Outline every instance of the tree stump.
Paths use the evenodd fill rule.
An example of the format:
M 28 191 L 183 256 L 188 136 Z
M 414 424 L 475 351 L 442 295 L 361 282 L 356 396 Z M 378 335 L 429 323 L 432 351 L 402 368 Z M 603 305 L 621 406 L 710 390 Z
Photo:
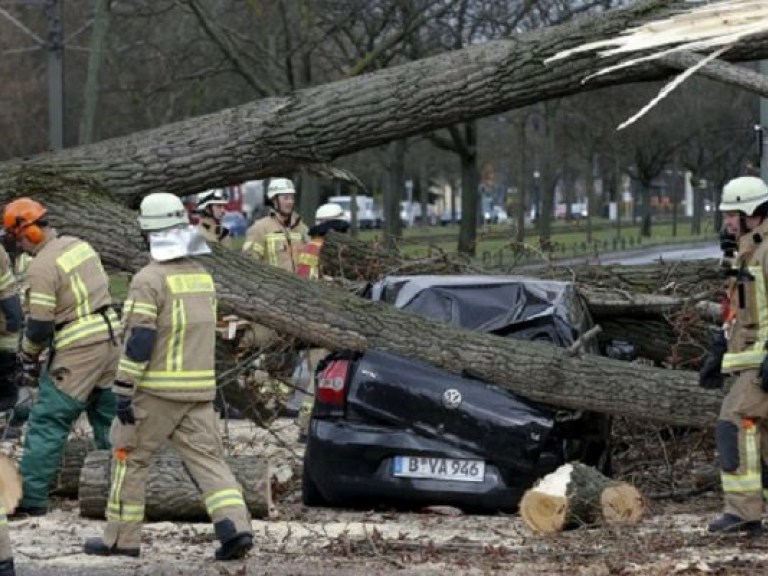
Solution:
M 168 520 L 177 521 L 207 521 L 208 517 L 202 496 L 179 456 L 170 449 L 166 448 L 153 458 L 146 488 L 145 517 L 150 521 Z M 253 518 L 267 518 L 272 508 L 270 469 L 269 460 L 260 456 L 241 456 L 228 456 L 225 459 L 236 479 L 241 484 L 246 504 Z M 80 476 L 79 502 L 81 517 L 104 519 L 111 479 L 111 452 L 104 450 L 89 452 L 85 459 Z
M 644 501 L 638 490 L 630 484 L 609 479 L 593 468 L 579 463 L 568 463 L 543 478 L 532 488 L 525 493 L 520 504 L 520 514 L 525 522 L 534 532 L 551 533 L 584 525 L 605 524 L 611 525 L 637 523 L 644 513 Z

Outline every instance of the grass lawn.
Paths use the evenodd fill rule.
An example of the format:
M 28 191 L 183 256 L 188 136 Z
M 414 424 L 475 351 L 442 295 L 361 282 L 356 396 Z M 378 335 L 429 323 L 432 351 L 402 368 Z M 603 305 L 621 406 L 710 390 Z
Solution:
M 717 241 L 717 234 L 710 219 L 702 222 L 702 233 L 698 235 L 691 234 L 691 224 L 687 221 L 679 222 L 674 236 L 671 222 L 653 223 L 651 238 L 640 238 L 638 225 L 623 224 L 619 231 L 606 220 L 596 220 L 595 225 L 602 228 L 594 231 L 592 244 L 586 242 L 585 223 L 569 223 L 558 221 L 553 223 L 552 234 L 553 249 L 549 258 L 566 258 L 605 253 L 663 244 L 682 244 L 700 241 Z M 513 226 L 503 224 L 483 227 L 479 230 L 476 263 L 482 265 L 503 266 L 537 261 L 542 256 L 536 229 L 527 230 L 524 246 L 514 242 L 515 235 Z M 459 229 L 458 225 L 408 228 L 403 231 L 403 243 L 401 247 L 403 254 L 415 258 L 426 257 L 437 251 L 451 253 L 456 251 Z M 114 300 L 121 302 L 125 299 L 129 282 L 128 274 L 111 274 L 111 289 Z M 359 238 L 368 242 L 382 238 L 381 230 L 364 230 L 359 232 Z M 244 238 L 233 238 L 233 249 L 240 251 Z M 489 232 L 493 233 L 493 237 L 488 237 Z

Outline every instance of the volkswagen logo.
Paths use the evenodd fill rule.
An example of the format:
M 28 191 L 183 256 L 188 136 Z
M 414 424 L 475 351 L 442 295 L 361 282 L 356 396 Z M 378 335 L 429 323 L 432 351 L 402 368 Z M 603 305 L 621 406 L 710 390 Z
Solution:
M 456 389 L 451 388 L 444 391 L 442 398 L 442 402 L 445 408 L 453 410 L 458 408 L 462 401 L 462 396 L 460 392 Z

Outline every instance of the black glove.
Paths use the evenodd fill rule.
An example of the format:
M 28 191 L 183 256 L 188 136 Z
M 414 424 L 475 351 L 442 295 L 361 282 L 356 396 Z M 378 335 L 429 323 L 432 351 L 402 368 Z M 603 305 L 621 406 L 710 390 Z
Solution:
M 727 351 L 727 343 L 723 330 L 717 330 L 713 336 L 713 340 L 712 351 L 707 356 L 700 370 L 699 379 L 699 384 L 702 388 L 709 389 L 715 389 L 722 388 L 724 384 L 724 377 L 722 373 L 722 363 L 723 357 Z
M 735 235 L 731 234 L 726 230 L 722 230 L 720 234 L 720 246 L 721 250 L 726 257 L 733 258 L 734 254 L 738 249 L 738 243 Z
M 768 394 L 768 357 L 767 355 L 761 364 L 759 372 L 761 389 Z
M 32 356 L 22 351 L 20 351 L 17 356 L 18 368 L 22 385 L 34 385 L 38 380 L 40 373 L 40 364 L 39 359 Z
M 116 394 L 116 416 L 122 425 L 133 425 L 136 421 L 132 406 L 132 397 L 120 394 Z

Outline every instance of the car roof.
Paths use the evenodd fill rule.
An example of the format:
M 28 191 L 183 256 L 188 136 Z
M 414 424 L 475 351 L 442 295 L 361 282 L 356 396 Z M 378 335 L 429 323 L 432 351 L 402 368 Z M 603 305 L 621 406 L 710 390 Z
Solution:
M 541 322 L 556 324 L 564 342 L 571 340 L 573 329 L 580 333 L 589 321 L 586 309 L 579 300 L 576 285 L 570 281 L 547 280 L 521 276 L 453 275 L 438 276 L 387 276 L 373 285 L 371 293 L 372 299 L 386 301 L 398 308 L 443 322 L 468 329 L 489 332 L 501 332 L 522 323 Z

